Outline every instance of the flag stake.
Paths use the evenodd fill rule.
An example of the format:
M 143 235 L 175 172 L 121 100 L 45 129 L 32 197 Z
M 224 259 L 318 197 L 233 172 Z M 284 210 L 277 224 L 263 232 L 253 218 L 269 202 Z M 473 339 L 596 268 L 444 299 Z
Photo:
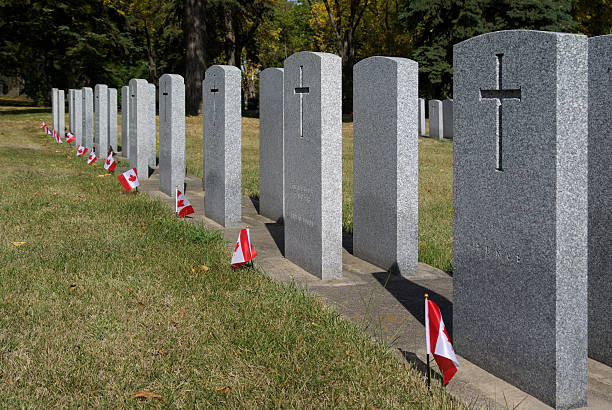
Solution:
M 178 185 L 176 185 L 175 188 L 175 215 L 178 216 Z
M 429 354 L 425 355 L 427 356 L 427 386 L 429 390 L 431 382 L 430 369 L 430 361 Z M 424 295 L 425 301 L 427 301 L 429 296 L 427 293 Z

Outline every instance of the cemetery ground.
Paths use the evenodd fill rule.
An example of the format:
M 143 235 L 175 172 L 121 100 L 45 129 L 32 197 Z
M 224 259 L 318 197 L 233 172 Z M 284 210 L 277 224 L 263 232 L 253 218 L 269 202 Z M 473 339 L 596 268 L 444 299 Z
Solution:
M 139 402 L 133 393 L 142 392 L 159 407 L 250 407 L 261 406 L 302 407 L 461 408 L 436 384 L 429 394 L 422 374 L 396 360 L 383 345 L 372 341 L 359 328 L 341 319 L 338 314 L 296 287 L 279 285 L 254 269 L 229 269 L 230 254 L 220 235 L 177 219 L 170 208 L 141 194 L 126 194 L 114 176 L 107 176 L 100 163 L 91 168 L 65 144 L 58 145 L 38 129 L 40 117 L 50 124 L 50 112 L 35 107 L 0 107 L 0 266 L 0 407 L 131 406 Z M 256 197 L 256 138 L 251 119 L 245 119 L 245 192 Z M 190 119 L 188 151 L 194 150 L 197 119 Z M 197 173 L 196 158 L 188 157 L 189 172 Z

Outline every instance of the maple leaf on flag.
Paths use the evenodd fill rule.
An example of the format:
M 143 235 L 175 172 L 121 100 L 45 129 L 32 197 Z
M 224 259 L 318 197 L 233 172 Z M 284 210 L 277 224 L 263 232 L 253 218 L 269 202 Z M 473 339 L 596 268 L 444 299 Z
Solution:
M 177 202 L 177 206 L 179 207 L 183 207 L 184 206 L 184 202 L 185 201 L 181 200 Z
M 179 218 L 183 218 L 188 215 L 195 213 L 193 208 L 185 196 L 177 187 L 176 192 L 176 203 L 175 212 Z
M 136 181 L 137 177 L 136 176 L 132 174 L 132 175 L 127 179 L 132 182 Z
M 111 162 L 110 159 L 107 159 L 106 161 L 106 165 L 110 165 Z
M 139 186 L 139 181 L 138 181 L 136 168 L 132 168 L 123 173 L 117 177 L 124 189 L 128 192 L 135 187 Z

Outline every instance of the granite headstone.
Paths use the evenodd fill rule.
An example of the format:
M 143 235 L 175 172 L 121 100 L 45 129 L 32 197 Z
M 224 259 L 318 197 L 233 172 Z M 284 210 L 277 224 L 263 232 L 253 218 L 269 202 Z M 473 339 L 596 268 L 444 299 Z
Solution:
M 121 146 L 122 156 L 123 156 L 129 159 L 129 112 L 130 90 L 129 86 L 123 86 L 121 89 L 121 117 L 122 121 L 121 130 Z
M 283 68 L 267 68 L 260 73 L 260 203 L 260 213 L 265 216 L 275 221 L 283 220 L 284 202 L 284 172 L 283 131 Z
M 95 151 L 97 156 L 105 160 L 109 150 L 108 147 L 109 146 L 108 135 L 108 86 L 101 84 L 96 84 L 94 91 L 94 97 L 95 135 L 94 141 L 95 143 Z
M 428 104 L 429 110 L 429 137 L 437 139 L 443 139 L 443 108 L 442 101 L 438 100 L 429 100 Z
M 155 125 L 154 117 L 151 119 L 151 108 L 150 110 L 151 99 L 150 95 L 151 88 L 146 80 L 142 79 L 131 79 L 129 83 L 130 101 L 129 116 L 129 141 L 130 145 L 129 152 L 129 156 L 130 167 L 136 168 L 139 179 L 149 179 L 149 160 L 151 152 L 150 145 L 151 135 L 154 133 L 153 128 Z
M 177 185 L 183 191 L 185 174 L 185 88 L 183 76 L 175 74 L 165 74 L 160 77 L 159 84 L 159 114 L 160 118 L 159 135 L 159 178 L 160 190 L 170 196 L 175 196 L 175 189 Z
M 612 34 L 589 38 L 589 127 L 588 131 L 589 139 L 589 184 L 589 226 L 588 253 L 589 261 L 588 294 L 589 306 L 588 330 L 589 356 L 593 359 L 612 366 L 612 282 L 612 125 Z
M 516 386 L 547 404 L 560 409 L 586 406 L 587 390 L 587 78 L 588 47 L 586 36 L 527 30 L 511 30 L 480 35 L 454 46 L 454 131 L 453 333 L 456 352 L 478 366 Z
M 453 99 L 447 99 L 442 102 L 443 116 L 443 137 L 451 139 L 453 138 L 453 128 L 454 130 L 453 121 Z
M 58 104 L 58 127 L 57 131 L 63 141 L 66 132 L 65 127 L 65 99 L 64 90 L 58 90 L 57 94 Z
M 342 277 L 342 101 L 341 58 L 334 54 L 311 52 L 299 52 L 287 58 L 284 63 L 284 96 L 285 208 L 284 221 L 285 257 L 300 267 L 324 280 Z
M 82 145 L 83 141 L 83 111 L 82 90 L 76 88 L 73 92 L 73 102 L 74 114 L 73 118 L 74 124 L 74 129 L 71 130 L 75 137 L 75 145 Z
M 117 88 L 108 88 L 108 116 L 107 114 L 108 122 L 108 138 L 109 150 L 118 151 L 117 136 Z
M 93 101 L 93 92 L 92 88 L 88 87 L 84 87 L 82 90 L 82 131 L 83 135 L 82 139 L 82 143 L 89 151 L 93 150 L 94 143 L 93 138 L 94 134 L 93 123 L 94 118 L 93 117 L 94 102 Z
M 241 220 L 241 70 L 234 66 L 214 65 L 207 70 L 203 81 L 204 153 L 205 216 L 224 226 L 234 226 L 239 224 Z
M 354 66 L 353 95 L 354 113 L 353 178 L 353 249 L 354 255 L 393 273 L 408 277 L 416 275 L 418 264 L 418 118 L 419 110 L 418 87 L 418 63 L 409 59 L 376 56 L 362 60 Z
M 418 106 L 418 122 L 419 120 L 418 127 L 418 135 L 421 136 L 425 136 L 426 134 L 425 108 L 425 101 L 423 98 L 419 98 L 418 101 L 419 105 Z
M 52 129 L 57 131 L 59 128 L 58 120 L 59 122 L 58 113 L 58 89 L 56 88 L 52 88 L 51 94 L 52 110 Z
M 149 88 L 146 95 L 147 95 L 148 101 L 146 106 L 148 110 L 148 117 L 151 119 L 152 125 L 149 130 L 147 146 L 149 150 L 148 163 L 149 167 L 154 168 L 157 164 L 157 135 L 156 112 L 156 88 L 155 84 L 148 83 Z

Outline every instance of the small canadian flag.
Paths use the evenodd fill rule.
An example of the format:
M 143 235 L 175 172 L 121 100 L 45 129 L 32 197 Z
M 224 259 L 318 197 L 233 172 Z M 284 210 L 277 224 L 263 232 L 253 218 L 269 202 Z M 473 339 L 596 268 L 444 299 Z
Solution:
M 132 189 L 138 187 L 139 183 L 136 168 L 132 168 L 123 173 L 117 177 L 124 189 L 128 192 Z
M 104 165 L 104 168 L 110 172 L 113 172 L 117 164 L 113 157 L 113 153 L 111 150 L 108 155 L 107 159 Z
M 46 129 L 45 127 L 47 135 L 52 135 L 52 134 L 51 130 L 47 127 Z
M 91 165 L 95 163 L 97 159 L 97 158 L 96 154 L 92 151 L 89 156 L 87 162 L 88 165 Z
M 235 247 L 231 262 L 232 268 L 236 268 L 241 266 L 245 264 L 255 258 L 257 254 L 255 250 L 250 241 L 249 227 L 241 229 L 237 243 Z
M 57 143 L 62 143 L 63 141 L 61 139 L 60 135 L 55 130 L 54 132 L 54 137 Z
M 178 188 L 176 185 L 176 194 L 175 199 L 176 197 L 175 212 L 179 218 L 183 218 L 188 215 L 192 214 L 195 212 L 193 208 L 190 203 L 182 192 Z
M 87 153 L 88 149 L 87 148 L 82 146 L 83 145 L 79 145 L 79 147 L 77 149 L 76 155 L 78 156 L 82 156 Z
M 76 138 L 73 134 L 69 132 L 68 134 L 67 132 L 67 137 L 66 142 L 69 143 L 70 143 L 76 140 Z
M 46 128 L 46 124 L 43 120 L 40 126 L 41 130 L 42 129 Z
M 450 341 L 438 306 L 432 301 L 428 299 L 426 294 L 425 305 L 425 322 L 426 344 L 426 351 L 428 355 L 432 354 L 443 376 L 443 381 L 445 385 L 450 381 L 457 371 L 459 367 L 452 345 Z

